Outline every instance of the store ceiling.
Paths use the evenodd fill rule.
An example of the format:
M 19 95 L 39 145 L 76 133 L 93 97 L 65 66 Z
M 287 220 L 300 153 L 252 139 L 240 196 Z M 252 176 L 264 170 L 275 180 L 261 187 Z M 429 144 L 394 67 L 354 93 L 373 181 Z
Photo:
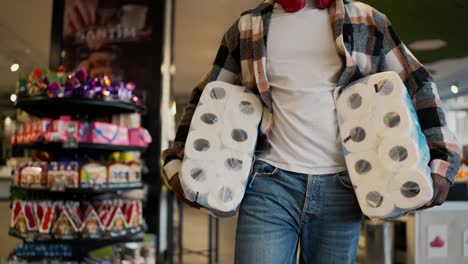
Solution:
M 408 44 L 423 40 L 442 40 L 448 44 L 439 50 L 429 51 L 414 51 L 415 55 L 435 74 L 442 95 L 450 93 L 449 86 L 457 81 L 461 90 L 468 89 L 468 26 L 463 22 L 468 11 L 468 0 L 447 0 L 442 2 L 434 0 L 363 0 L 365 2 L 375 6 L 389 17 L 403 40 Z M 176 0 L 174 50 L 176 70 L 174 86 L 174 95 L 183 101 L 208 69 L 214 57 L 222 35 L 242 11 L 255 6 L 263 0 Z M 0 99 L 0 112 L 3 105 L 8 104 L 5 100 L 15 89 L 16 74 L 10 72 L 10 67 L 13 62 L 19 62 L 21 69 L 29 71 L 35 66 L 47 67 L 49 58 L 52 5 L 53 0 L 18 0 L 14 1 L 0 0 L 0 10 L 5 10 L 0 17 Z
M 432 71 L 439 84 L 440 92 L 442 96 L 450 95 L 449 87 L 457 81 L 461 91 L 468 88 L 468 29 L 465 16 L 468 12 L 468 0 L 448 0 L 444 1 L 428 0 L 363 0 L 363 2 L 370 4 L 387 15 L 393 24 L 402 39 L 408 44 L 423 40 L 442 40 L 447 45 L 439 50 L 423 51 L 414 51 L 415 55 Z M 182 101 L 186 101 L 191 90 L 209 67 L 215 55 L 221 36 L 226 29 L 238 16 L 242 11 L 256 6 L 262 0 L 195 0 L 176 0 L 175 37 L 175 61 L 176 67 L 174 94 Z
M 48 63 L 50 46 L 50 38 L 52 15 L 52 0 L 18 0 L 14 1 L 0 0 L 0 9 L 3 13 L 0 17 L 0 113 L 4 115 L 6 111 L 11 109 L 12 104 L 9 100 L 9 95 L 15 91 L 16 81 L 16 73 L 10 72 L 10 66 L 14 63 L 20 64 L 20 70 L 30 71 L 34 66 L 47 67 Z

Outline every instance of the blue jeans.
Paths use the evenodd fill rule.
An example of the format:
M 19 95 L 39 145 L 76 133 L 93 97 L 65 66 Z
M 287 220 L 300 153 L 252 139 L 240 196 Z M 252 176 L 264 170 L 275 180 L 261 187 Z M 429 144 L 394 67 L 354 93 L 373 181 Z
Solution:
M 282 170 L 262 161 L 256 161 L 249 182 L 244 199 L 241 203 L 236 234 L 235 264 L 285 264 L 296 263 L 296 254 L 298 245 L 300 245 L 300 263 L 313 264 L 343 264 L 354 263 L 358 244 L 362 218 L 362 213 L 357 201 L 347 172 L 324 175 L 308 175 L 290 172 Z

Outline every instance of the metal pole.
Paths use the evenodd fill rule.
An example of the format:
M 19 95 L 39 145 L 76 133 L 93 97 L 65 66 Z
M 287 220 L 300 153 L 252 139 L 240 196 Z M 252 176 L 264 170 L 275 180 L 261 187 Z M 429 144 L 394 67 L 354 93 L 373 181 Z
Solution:
M 179 257 L 178 255 L 179 260 L 179 264 L 182 264 L 183 262 L 183 203 L 179 201 L 178 201 L 179 219 L 179 232 L 178 236 L 179 244 Z
M 213 250 L 212 245 L 212 217 L 213 216 L 209 215 L 209 228 L 208 226 L 209 232 L 209 237 L 208 244 L 209 242 L 208 251 L 208 263 L 211 264 L 212 264 L 212 254 Z
M 168 211 L 167 220 L 168 224 L 167 237 L 167 244 L 168 262 L 169 264 L 173 264 L 174 248 L 174 214 L 174 194 L 172 191 L 168 191 L 167 194 L 167 201 Z
M 219 263 L 219 218 L 215 218 L 215 262 L 216 264 Z

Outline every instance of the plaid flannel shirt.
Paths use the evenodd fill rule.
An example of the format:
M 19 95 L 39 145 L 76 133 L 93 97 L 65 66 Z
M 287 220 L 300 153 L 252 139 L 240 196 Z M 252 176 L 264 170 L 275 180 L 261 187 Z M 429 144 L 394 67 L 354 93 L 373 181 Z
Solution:
M 336 49 L 346 62 L 336 87 L 344 90 L 347 84 L 361 78 L 378 72 L 391 71 L 397 72 L 405 84 L 411 97 L 423 131 L 428 141 L 431 157 L 431 172 L 442 176 L 453 182 L 460 164 L 460 149 L 453 134 L 448 130 L 437 89 L 431 75 L 406 47 L 397 35 L 387 17 L 375 9 L 363 3 L 347 0 L 334 0 L 329 10 L 330 22 L 334 34 Z M 193 114 L 205 85 L 213 81 L 222 81 L 235 84 L 240 84 L 258 94 L 264 103 L 264 112 L 260 127 L 256 150 L 257 154 L 269 148 L 268 133 L 272 126 L 272 100 L 270 87 L 266 71 L 266 49 L 269 27 L 275 0 L 266 0 L 254 9 L 244 12 L 223 36 L 221 44 L 212 67 L 199 84 L 194 89 L 189 103 L 185 109 L 179 124 L 174 143 L 171 148 L 164 151 L 162 157 L 164 161 L 166 177 L 172 177 L 178 170 L 183 156 L 185 143 Z

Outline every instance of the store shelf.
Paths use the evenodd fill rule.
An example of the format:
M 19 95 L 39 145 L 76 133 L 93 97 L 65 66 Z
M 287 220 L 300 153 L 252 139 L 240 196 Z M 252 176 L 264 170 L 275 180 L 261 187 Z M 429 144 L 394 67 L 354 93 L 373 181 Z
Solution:
M 11 187 L 11 198 L 14 200 L 26 200 L 30 201 L 41 200 L 51 200 L 55 201 L 70 200 L 76 201 L 109 199 L 116 198 L 120 198 L 124 195 L 131 191 L 142 190 L 144 186 L 140 185 L 139 186 L 125 187 L 120 188 L 82 189 L 66 189 L 66 191 L 53 191 L 45 189 L 32 189 L 17 187 Z M 131 200 L 131 197 L 127 197 L 126 199 Z
M 147 148 L 145 147 L 128 146 L 118 145 L 103 144 L 85 143 L 78 143 L 73 145 L 66 143 L 57 143 L 42 143 L 20 144 L 16 144 L 12 146 L 16 149 L 37 149 L 54 152 L 57 151 L 69 150 L 74 151 L 87 151 L 85 152 L 94 151 L 107 151 L 111 152 L 120 151 L 143 151 Z
M 86 246 L 94 248 L 104 247 L 110 244 L 118 243 L 131 242 L 139 242 L 143 241 L 144 235 L 144 227 L 141 227 L 139 231 L 133 232 L 128 231 L 125 235 L 113 237 L 109 236 L 94 239 L 90 238 L 61 239 L 57 239 L 53 238 L 49 235 L 41 237 L 37 235 L 33 235 L 26 237 L 23 236 L 13 229 L 10 229 L 8 233 L 11 236 L 22 240 L 27 243 L 37 243 L 60 244 L 68 244 L 72 246 Z
M 117 193 L 143 189 L 143 184 L 133 186 L 111 187 L 107 187 L 85 188 L 66 188 L 62 190 L 41 189 L 37 188 L 32 188 L 16 186 L 11 186 L 12 190 L 15 190 L 29 192 L 49 194 L 72 195 L 80 194 L 95 195 L 106 193 Z
M 40 96 L 36 96 L 32 97 L 19 97 L 15 105 L 15 106 L 35 116 L 44 117 L 57 118 L 62 115 L 81 116 L 90 116 L 94 117 L 103 116 L 108 116 L 113 114 L 139 112 L 144 112 L 145 108 L 131 103 L 120 101 L 102 101 L 94 99 L 80 98 L 51 98 Z

